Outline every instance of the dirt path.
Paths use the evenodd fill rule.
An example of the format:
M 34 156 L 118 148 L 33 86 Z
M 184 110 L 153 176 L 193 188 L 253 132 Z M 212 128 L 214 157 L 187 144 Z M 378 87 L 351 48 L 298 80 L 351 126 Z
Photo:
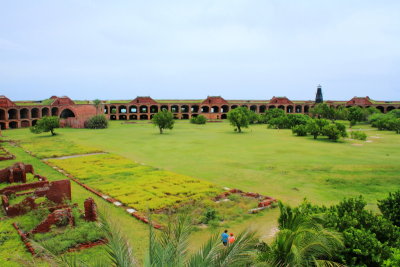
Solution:
M 57 157 L 45 158 L 41 160 L 47 161 L 45 160 L 56 159 L 61 159 L 59 160 L 64 159 L 80 157 L 88 156 L 102 154 L 107 154 L 107 152 L 98 152 L 96 153 L 81 154 L 66 156 Z

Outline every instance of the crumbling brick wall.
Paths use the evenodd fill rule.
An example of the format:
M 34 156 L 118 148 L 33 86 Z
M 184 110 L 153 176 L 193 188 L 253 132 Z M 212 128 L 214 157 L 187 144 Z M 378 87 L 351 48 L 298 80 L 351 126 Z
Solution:
M 97 221 L 97 210 L 96 205 L 93 199 L 91 198 L 89 198 L 84 201 L 85 216 L 85 220 L 90 221 Z
M 28 164 L 26 165 L 23 163 L 18 162 L 11 166 L 4 169 L 0 170 L 0 182 L 3 183 L 10 183 L 19 182 L 26 183 L 26 174 L 29 173 L 34 174 L 33 167 L 33 166 Z
M 60 226 L 64 226 L 68 224 L 73 225 L 74 225 L 74 220 L 72 214 L 71 208 L 67 208 L 63 209 L 59 209 L 54 211 L 50 214 L 38 225 L 32 230 L 31 229 L 30 234 L 43 233 L 49 232 L 51 228 L 53 225 Z

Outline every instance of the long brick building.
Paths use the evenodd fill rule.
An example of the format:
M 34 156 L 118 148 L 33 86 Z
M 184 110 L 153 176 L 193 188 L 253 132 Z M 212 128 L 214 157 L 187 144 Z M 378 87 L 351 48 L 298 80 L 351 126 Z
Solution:
M 67 126 L 77 128 L 84 127 L 84 123 L 89 117 L 102 113 L 110 120 L 150 120 L 154 114 L 163 109 L 171 111 L 176 119 L 188 119 L 199 115 L 203 115 L 209 119 L 226 119 L 229 111 L 240 106 L 243 106 L 257 113 L 265 113 L 267 109 L 278 108 L 282 109 L 287 113 L 307 114 L 316 102 L 311 100 L 291 100 L 286 97 L 274 97 L 268 100 L 227 100 L 220 96 L 209 96 L 205 99 L 195 100 L 155 100 L 148 96 L 137 97 L 132 100 L 101 101 L 101 104 L 97 109 L 91 101 L 74 101 L 67 97 L 58 97 L 54 96 L 48 99 L 41 101 L 12 101 L 4 96 L 0 96 L 0 123 L 1 129 L 28 127 L 35 125 L 38 119 L 45 116 L 60 116 L 62 126 Z M 373 100 L 368 97 L 354 97 L 347 101 L 338 101 L 328 100 L 323 102 L 333 107 L 346 106 L 375 107 L 384 113 L 394 109 L 400 109 L 400 101 L 379 101 Z

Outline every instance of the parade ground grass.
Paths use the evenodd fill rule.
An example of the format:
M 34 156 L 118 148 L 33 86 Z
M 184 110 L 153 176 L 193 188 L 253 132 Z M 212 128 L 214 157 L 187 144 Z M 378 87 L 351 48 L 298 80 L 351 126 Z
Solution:
M 186 121 L 178 121 L 173 130 L 160 135 L 157 128 L 146 121 L 132 124 L 127 124 L 121 121 L 111 121 L 109 129 L 99 130 L 77 129 L 57 129 L 57 136 L 53 137 L 48 134 L 33 135 L 28 129 L 3 131 L 4 139 L 16 140 L 20 146 L 40 158 L 97 152 L 103 151 L 168 172 L 200 179 L 221 187 L 238 188 L 244 191 L 255 192 L 271 196 L 290 204 L 298 204 L 305 198 L 314 203 L 327 204 L 337 203 L 344 198 L 363 195 L 369 204 L 370 209 L 376 210 L 376 200 L 384 198 L 388 192 L 400 189 L 400 136 L 392 132 L 378 131 L 367 125 L 358 125 L 354 127 L 366 132 L 368 136 L 367 141 L 344 140 L 337 142 L 332 142 L 324 138 L 296 137 L 288 130 L 267 129 L 267 125 L 253 125 L 240 134 L 236 133 L 227 122 L 202 125 L 194 125 Z M 142 258 L 147 247 L 143 241 L 147 239 L 147 226 L 133 219 L 122 210 L 95 197 L 97 203 L 119 221 L 134 247 Z M 278 214 L 278 210 L 271 210 L 251 220 L 246 220 L 231 226 L 234 231 L 250 226 L 257 228 L 265 239 L 271 238 Z M 27 154 L 20 148 L 7 145 L 7 148 L 17 155 L 17 160 L 0 162 L 1 169 L 17 161 L 34 164 L 37 173 L 47 176 L 53 180 L 66 178 L 38 159 Z M 82 202 L 84 198 L 93 195 L 73 183 L 73 201 Z M 195 233 L 198 248 L 213 229 L 209 231 L 200 231 Z M 140 247 L 134 246 L 140 241 Z M 80 161 L 76 158 L 70 162 Z

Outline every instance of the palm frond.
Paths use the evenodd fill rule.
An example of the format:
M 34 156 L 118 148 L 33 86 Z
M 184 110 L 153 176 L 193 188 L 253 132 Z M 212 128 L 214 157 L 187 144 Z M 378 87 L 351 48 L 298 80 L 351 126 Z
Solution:
M 101 213 L 99 217 L 100 219 L 100 227 L 108 241 L 106 245 L 105 249 L 108 255 L 110 261 L 113 266 L 124 267 L 133 267 L 137 265 L 135 259 L 133 255 L 132 248 L 128 241 L 117 227 L 115 223 L 110 223 L 108 219 Z

